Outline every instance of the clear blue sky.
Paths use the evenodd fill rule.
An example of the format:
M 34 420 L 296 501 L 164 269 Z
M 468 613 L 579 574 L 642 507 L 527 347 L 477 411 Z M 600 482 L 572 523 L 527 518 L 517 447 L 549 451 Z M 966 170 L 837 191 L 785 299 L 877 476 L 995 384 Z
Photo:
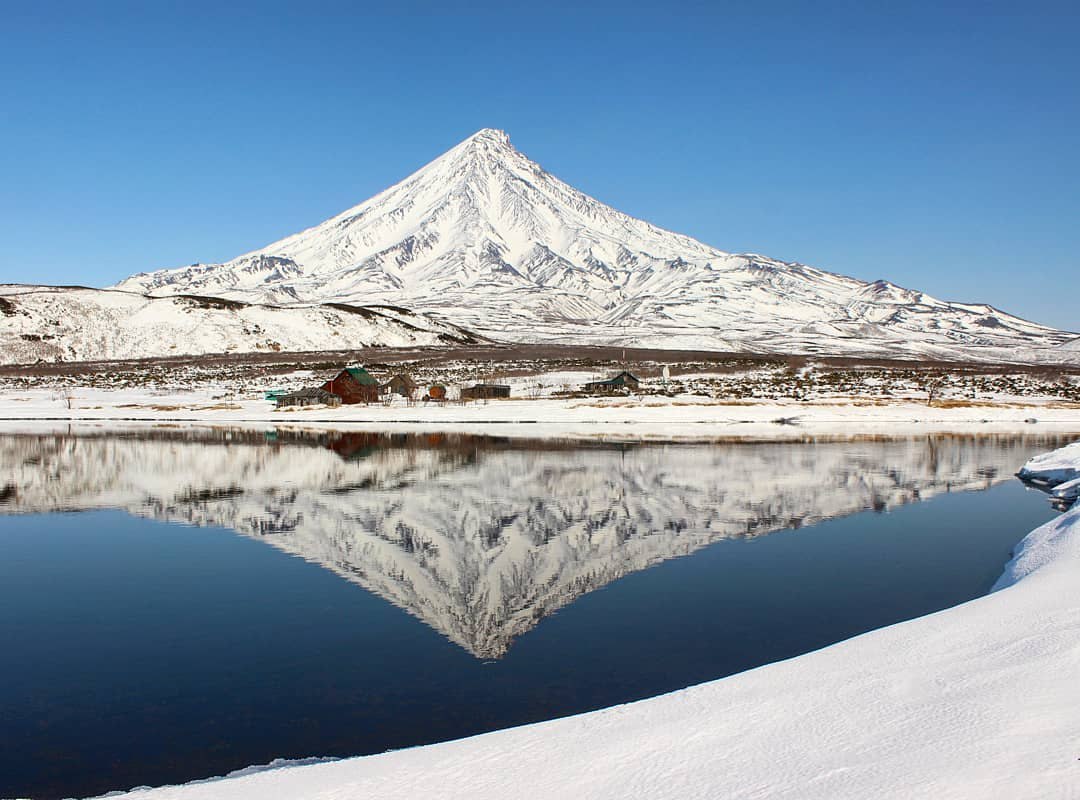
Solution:
M 1080 330 L 1075 288 L 1080 271 L 1080 3 L 770 2 L 678 4 L 498 3 L 322 3 L 0 2 L 0 281 L 105 285 L 142 269 L 225 260 L 322 220 L 390 185 L 482 126 L 506 129 L 515 145 L 558 176 L 613 206 L 726 250 L 758 252 L 868 279 L 883 278 L 948 299 L 985 301 L 1038 321 Z

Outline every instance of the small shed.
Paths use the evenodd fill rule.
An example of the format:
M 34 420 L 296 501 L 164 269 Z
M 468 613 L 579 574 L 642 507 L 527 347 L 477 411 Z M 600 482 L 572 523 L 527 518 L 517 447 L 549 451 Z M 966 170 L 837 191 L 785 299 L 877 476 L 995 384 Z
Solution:
M 461 399 L 466 400 L 508 398 L 510 395 L 510 386 L 505 385 L 478 383 L 471 387 L 463 388 L 461 392 Z
M 322 388 L 306 388 L 295 392 L 279 394 L 275 399 L 277 407 L 324 405 L 337 407 L 341 405 L 342 401 L 340 397 Z
M 404 397 L 411 398 L 418 387 L 416 383 L 407 374 L 397 374 L 381 387 L 384 393 L 396 394 Z
M 380 388 L 379 384 L 363 367 L 350 367 L 344 369 L 334 378 L 322 385 L 321 389 L 339 396 L 342 403 L 351 404 L 377 402 Z
M 585 391 L 598 392 L 617 392 L 625 389 L 636 390 L 640 384 L 640 379 L 629 372 L 624 370 L 615 376 L 605 380 L 586 383 L 583 387 Z

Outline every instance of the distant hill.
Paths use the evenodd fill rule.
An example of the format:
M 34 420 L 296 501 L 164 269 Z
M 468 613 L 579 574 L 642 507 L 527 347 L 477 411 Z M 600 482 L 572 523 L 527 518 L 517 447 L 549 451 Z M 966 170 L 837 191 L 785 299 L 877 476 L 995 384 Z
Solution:
M 129 292 L 93 289 L 0 285 L 0 363 L 15 364 L 41 361 L 74 361 L 192 355 L 209 353 L 349 349 L 371 346 L 451 345 L 480 341 L 468 331 L 400 308 L 356 307 L 340 304 L 295 306 L 284 308 L 250 304 L 233 300 L 189 295 L 164 298 L 153 298 Z

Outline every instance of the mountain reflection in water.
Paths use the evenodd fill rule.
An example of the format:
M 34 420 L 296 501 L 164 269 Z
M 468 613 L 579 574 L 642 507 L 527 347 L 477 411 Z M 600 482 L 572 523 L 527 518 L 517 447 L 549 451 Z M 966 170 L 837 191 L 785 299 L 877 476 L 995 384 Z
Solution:
M 557 610 L 621 577 L 724 539 L 755 537 L 869 509 L 880 511 L 950 491 L 980 490 L 1007 479 L 1037 446 L 1048 450 L 1063 443 L 1059 436 L 934 436 L 903 439 L 820 441 L 811 446 L 787 443 L 642 444 L 626 445 L 510 439 L 451 434 L 409 435 L 214 430 L 145 432 L 128 435 L 0 435 L 0 514 L 114 508 L 162 521 L 229 528 L 324 567 L 397 605 L 482 660 L 502 658 L 515 639 Z

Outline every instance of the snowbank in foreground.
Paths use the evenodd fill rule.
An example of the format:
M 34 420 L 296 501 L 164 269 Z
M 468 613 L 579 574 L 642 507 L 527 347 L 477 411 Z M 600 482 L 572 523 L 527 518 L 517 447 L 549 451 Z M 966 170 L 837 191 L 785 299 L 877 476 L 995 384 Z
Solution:
M 1042 454 L 1031 459 L 1019 470 L 1018 476 L 1027 480 L 1039 480 L 1053 486 L 1080 477 L 1080 440 L 1057 450 Z
M 132 792 L 124 796 L 149 800 L 216 798 L 471 798 L 678 798 L 1036 798 L 1073 797 L 1080 793 L 1080 713 L 1080 580 L 1080 508 L 1029 533 L 991 595 L 933 615 L 878 630 L 810 654 L 656 698 L 592 713 L 437 745 L 317 765 L 270 770 L 219 781 Z M 1080 447 L 1058 450 L 1056 458 L 1080 467 Z

